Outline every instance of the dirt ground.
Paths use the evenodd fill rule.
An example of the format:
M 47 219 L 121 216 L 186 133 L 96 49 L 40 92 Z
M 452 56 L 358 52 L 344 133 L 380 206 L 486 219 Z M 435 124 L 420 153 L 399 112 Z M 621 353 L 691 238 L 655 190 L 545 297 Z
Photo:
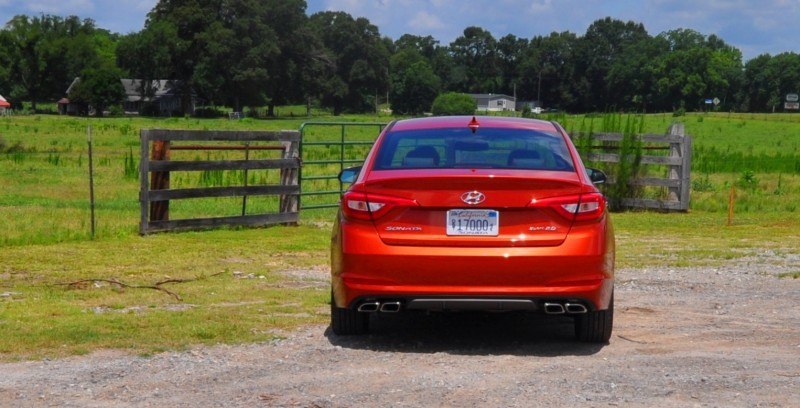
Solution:
M 778 278 L 779 273 L 800 271 L 800 257 L 765 253 L 716 268 L 649 268 L 618 271 L 614 336 L 609 345 L 587 345 L 573 341 L 570 319 L 511 314 L 376 315 L 371 335 L 360 337 L 336 337 L 327 326 L 307 327 L 279 341 L 256 345 L 200 347 L 184 352 L 169 352 L 150 357 L 131 356 L 119 351 L 106 351 L 61 360 L 0 364 L 0 406 L 283 406 L 318 407 L 379 406 L 533 406 L 800 407 L 800 279 Z M 311 277 L 321 285 L 327 285 L 323 271 Z

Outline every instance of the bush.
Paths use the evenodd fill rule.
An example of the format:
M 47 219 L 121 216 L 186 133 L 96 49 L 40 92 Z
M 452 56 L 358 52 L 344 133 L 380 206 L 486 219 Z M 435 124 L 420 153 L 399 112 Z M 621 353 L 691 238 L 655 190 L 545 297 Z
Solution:
M 194 116 L 200 118 L 219 118 L 227 115 L 226 113 L 216 108 L 212 107 L 199 107 L 201 108 L 196 108 L 194 112 Z
M 754 190 L 758 185 L 759 181 L 755 174 L 755 172 L 751 170 L 745 170 L 740 176 L 736 183 L 737 186 L 741 188 L 746 189 Z
M 470 115 L 474 114 L 477 107 L 476 102 L 471 96 L 461 93 L 450 92 L 439 95 L 433 102 L 431 110 L 434 115 Z
M 120 116 L 124 116 L 125 112 L 124 111 L 120 105 L 115 104 L 109 107 L 109 115 L 115 117 Z

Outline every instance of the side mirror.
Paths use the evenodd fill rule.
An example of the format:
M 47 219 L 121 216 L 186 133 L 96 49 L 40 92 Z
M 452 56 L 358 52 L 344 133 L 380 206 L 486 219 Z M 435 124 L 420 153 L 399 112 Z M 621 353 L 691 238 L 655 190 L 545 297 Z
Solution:
M 590 179 L 593 184 L 603 184 L 607 181 L 607 177 L 605 173 L 600 170 L 591 168 L 586 169 Z
M 339 173 L 338 178 L 342 183 L 353 183 L 358 176 L 363 166 L 354 166 L 356 167 L 345 168 Z

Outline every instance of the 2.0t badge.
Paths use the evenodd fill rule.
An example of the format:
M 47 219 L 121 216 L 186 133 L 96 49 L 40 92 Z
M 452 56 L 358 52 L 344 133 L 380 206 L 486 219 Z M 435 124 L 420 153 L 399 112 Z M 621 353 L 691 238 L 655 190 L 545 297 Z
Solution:
M 465 192 L 461 196 L 461 200 L 465 203 L 469 205 L 476 205 L 481 203 L 485 201 L 486 197 L 484 194 L 476 190 L 474 191 Z

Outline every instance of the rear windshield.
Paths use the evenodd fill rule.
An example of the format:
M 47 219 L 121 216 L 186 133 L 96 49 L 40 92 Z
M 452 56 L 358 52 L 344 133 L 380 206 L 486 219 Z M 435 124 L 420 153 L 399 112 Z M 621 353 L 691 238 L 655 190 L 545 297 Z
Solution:
M 566 171 L 574 171 L 574 166 L 565 141 L 561 135 L 520 129 L 503 129 L 481 128 L 474 135 L 469 128 L 448 128 L 389 132 L 386 136 L 377 154 L 375 170 L 390 170 L 420 168 L 441 169 L 464 168 L 520 169 Z

